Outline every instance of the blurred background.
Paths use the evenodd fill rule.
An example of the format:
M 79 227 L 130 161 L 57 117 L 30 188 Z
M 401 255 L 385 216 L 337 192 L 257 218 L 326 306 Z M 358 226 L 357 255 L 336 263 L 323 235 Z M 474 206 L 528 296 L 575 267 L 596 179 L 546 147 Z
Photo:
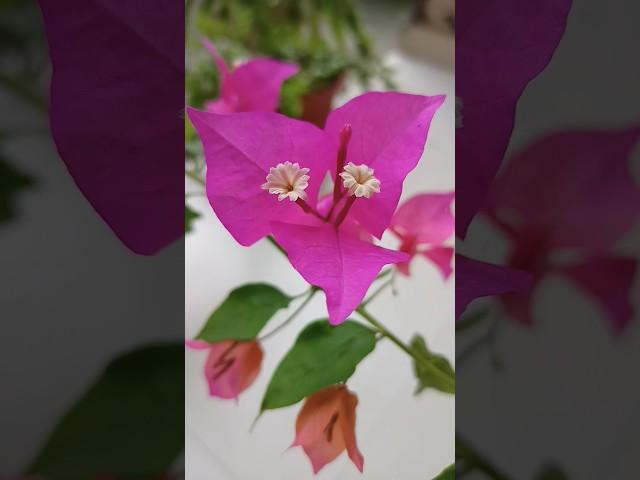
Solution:
M 422 95 L 447 94 L 447 100 L 434 119 L 423 159 L 405 183 L 403 199 L 422 192 L 442 192 L 454 190 L 454 76 L 453 1 L 251 1 L 203 1 L 188 2 L 187 73 L 187 103 L 198 107 L 217 95 L 216 70 L 209 54 L 200 44 L 202 36 L 212 39 L 224 57 L 231 62 L 262 55 L 299 63 L 303 72 L 285 83 L 279 110 L 321 125 L 331 106 L 338 106 L 366 90 L 394 89 Z M 192 480 L 216 478 L 249 480 L 267 478 L 299 480 L 313 478 L 309 461 L 300 449 L 287 450 L 293 439 L 295 419 L 301 405 L 267 412 L 250 431 L 271 373 L 305 324 L 327 314 L 323 296 L 318 296 L 290 327 L 266 341 L 263 369 L 255 384 L 240 397 L 238 404 L 209 397 L 202 371 L 205 358 L 203 352 L 186 351 L 185 387 L 186 391 L 186 477 Z M 454 397 L 430 390 L 414 397 L 415 382 L 410 361 L 392 345 L 381 341 L 375 352 L 361 363 L 348 385 L 359 397 L 357 432 L 359 445 L 365 457 L 365 472 L 361 475 L 344 455 L 322 470 L 317 479 L 387 479 L 420 480 L 433 477 L 454 460 Z M 185 325 L 187 339 L 196 335 L 210 314 L 232 289 L 247 282 L 273 282 L 291 295 L 304 291 L 305 282 L 266 240 L 248 249 L 237 245 L 215 217 L 205 197 L 197 195 L 203 187 L 188 180 L 186 190 L 196 193 L 188 198 L 187 207 L 201 215 L 193 221 L 185 243 Z M 431 349 L 454 361 L 454 279 L 444 282 L 435 267 L 418 258 L 412 266 L 412 278 L 397 278 L 397 297 L 388 292 L 378 298 L 370 309 L 405 341 L 415 333 L 423 334 Z M 187 168 L 203 168 L 198 138 L 187 125 Z M 394 238 L 383 238 L 383 245 L 397 247 Z M 272 321 L 275 326 L 287 315 L 281 311 Z
M 458 449 L 461 479 L 636 479 L 640 446 L 638 438 L 640 390 L 635 374 L 640 360 L 639 291 L 637 264 L 640 253 L 640 204 L 617 195 L 630 182 L 637 192 L 640 185 L 640 137 L 628 153 L 619 155 L 620 141 L 587 144 L 598 134 L 637 130 L 640 125 L 640 103 L 635 86 L 640 79 L 640 66 L 636 58 L 638 3 L 607 5 L 595 0 L 575 0 L 571 2 L 544 2 L 549 6 L 571 3 L 566 29 L 547 68 L 529 84 L 518 101 L 514 129 L 502 167 L 489 195 L 499 199 L 508 181 L 530 198 L 533 214 L 515 229 L 534 225 L 541 217 L 562 219 L 555 232 L 573 230 L 575 244 L 555 249 L 547 258 L 543 240 L 530 235 L 529 254 L 514 258 L 514 243 L 506 230 L 492 221 L 491 203 L 474 219 L 464 241 L 456 241 L 456 251 L 477 259 L 522 268 L 540 278 L 530 296 L 519 297 L 528 304 L 529 323 L 524 323 L 517 310 L 509 310 L 506 298 L 475 301 L 461 319 L 456 338 L 458 395 L 456 405 L 456 428 L 471 450 Z M 622 271 L 601 263 L 591 278 L 611 287 L 595 292 L 577 282 L 561 269 L 580 264 L 594 255 L 622 259 L 633 268 Z M 549 135 L 579 134 L 559 152 L 550 145 L 525 159 L 519 157 Z M 611 234 L 611 219 L 622 219 L 626 226 L 603 249 L 584 248 L 601 234 Z M 496 1 L 486 8 L 484 20 L 489 28 L 491 15 L 500 19 Z M 516 171 L 516 163 L 528 173 L 517 180 L 506 175 Z M 616 323 L 615 304 L 625 321 Z M 573 167 L 569 172 L 563 167 L 567 159 Z M 595 169 L 603 173 L 594 177 L 588 175 Z M 607 201 L 598 195 L 609 192 Z M 525 42 L 534 49 L 527 36 Z
M 114 358 L 139 347 L 174 340 L 179 346 L 183 337 L 183 244 L 179 242 L 154 257 L 142 257 L 126 249 L 81 194 L 59 156 L 49 132 L 48 101 L 50 65 L 40 12 L 36 0 L 0 0 L 0 179 L 0 340 L 0 378 L 2 385 L 0 416 L 0 477 L 23 473 L 41 450 L 61 418 L 85 393 Z M 58 456 L 78 468 L 89 459 L 78 459 L 78 448 L 63 450 Z M 89 443 L 88 432 L 77 430 L 70 439 L 85 445 Z M 179 349 L 177 376 L 168 379 L 174 384 L 182 381 L 182 357 Z M 104 449 L 99 454 L 104 459 L 111 458 Z M 174 408 L 183 409 L 179 396 Z M 118 431 L 112 422 L 108 431 Z M 94 429 L 106 439 L 104 430 Z M 96 425 L 86 422 L 87 431 Z M 170 418 L 171 412 L 160 415 Z

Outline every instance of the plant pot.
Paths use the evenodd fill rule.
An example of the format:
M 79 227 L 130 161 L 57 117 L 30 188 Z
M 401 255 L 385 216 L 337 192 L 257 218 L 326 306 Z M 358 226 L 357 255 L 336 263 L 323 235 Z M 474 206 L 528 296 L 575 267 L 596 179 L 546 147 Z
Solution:
M 343 86 L 345 78 L 345 74 L 341 74 L 336 77 L 327 85 L 319 90 L 313 91 L 303 96 L 302 100 L 303 110 L 301 118 L 316 125 L 321 128 L 323 128 L 327 117 L 331 109 L 334 96 Z

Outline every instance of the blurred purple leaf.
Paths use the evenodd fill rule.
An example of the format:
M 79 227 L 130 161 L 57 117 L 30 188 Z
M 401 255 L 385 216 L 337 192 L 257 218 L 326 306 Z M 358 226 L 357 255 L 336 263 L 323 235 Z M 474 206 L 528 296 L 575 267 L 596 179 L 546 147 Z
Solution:
M 456 319 L 459 319 L 471 302 L 478 298 L 509 293 L 525 294 L 529 291 L 532 281 L 532 277 L 529 273 L 472 259 L 460 254 L 456 254 L 456 276 L 455 297 Z
M 568 276 L 605 310 L 610 320 L 610 324 L 617 333 L 622 332 L 632 319 L 633 309 L 630 301 L 632 284 L 638 267 L 638 261 L 630 258 L 599 257 L 574 266 L 568 267 L 563 270 Z
M 183 177 L 184 124 L 181 114 L 184 104 L 184 4 L 173 0 L 141 0 L 133 2 L 124 0 L 40 0 L 52 65 L 50 104 L 51 131 L 59 153 L 78 186 L 90 203 L 127 247 L 139 254 L 153 254 L 182 236 L 184 182 Z
M 513 128 L 516 104 L 527 84 L 544 69 L 549 62 L 563 34 L 571 0 L 542 0 L 534 2 L 526 0 L 493 0 L 487 1 L 461 0 L 456 6 L 456 89 L 459 123 L 456 133 L 457 198 L 456 203 L 456 230 L 459 237 L 464 238 L 469 224 L 474 216 L 482 207 L 489 187 L 503 159 Z
M 514 156 L 493 183 L 486 212 L 488 216 L 506 235 L 510 242 L 507 266 L 531 272 L 535 286 L 549 274 L 556 272 L 565 274 L 604 308 L 614 329 L 620 332 L 633 316 L 629 296 L 637 264 L 636 259 L 614 258 L 606 256 L 615 244 L 634 228 L 640 219 L 640 187 L 634 179 L 631 167 L 632 152 L 640 143 L 640 126 L 633 126 L 617 130 L 580 130 L 555 132 L 536 141 Z M 532 323 L 529 297 L 505 297 L 503 301 L 512 318 L 524 324 Z M 570 254 L 569 261 L 557 255 Z
M 631 153 L 640 142 L 640 125 L 620 130 L 581 130 L 557 132 L 546 136 L 528 146 L 512 158 L 492 185 L 487 208 L 489 215 L 520 245 L 534 234 L 541 237 L 533 249 L 577 248 L 595 252 L 608 248 L 634 226 L 640 217 L 640 188 L 633 179 L 630 162 Z

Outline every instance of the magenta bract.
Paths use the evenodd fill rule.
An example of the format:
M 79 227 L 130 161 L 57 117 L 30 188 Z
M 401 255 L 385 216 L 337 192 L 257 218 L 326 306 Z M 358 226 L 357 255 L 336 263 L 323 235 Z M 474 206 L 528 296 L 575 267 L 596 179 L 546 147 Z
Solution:
M 615 330 L 620 331 L 632 317 L 629 297 L 637 260 L 613 257 L 609 251 L 624 235 L 637 225 L 640 215 L 640 189 L 633 177 L 630 160 L 633 151 L 640 142 L 640 127 L 636 125 L 621 130 L 582 130 L 557 132 L 544 137 L 515 155 L 495 181 L 490 193 L 486 214 L 506 236 L 510 243 L 510 250 L 507 262 L 509 266 L 530 272 L 538 283 L 551 273 L 563 273 L 604 307 Z M 512 317 L 524 324 L 531 324 L 529 298 L 507 299 L 506 305 Z M 572 252 L 577 259 L 567 264 L 554 261 L 553 254 L 561 250 Z
M 472 259 L 463 255 L 456 254 L 456 277 L 455 296 L 456 320 L 460 317 L 470 303 L 477 298 L 508 293 L 525 294 L 530 290 L 533 278 L 529 273 Z
M 564 32 L 566 21 L 571 5 L 571 0 L 495 0 L 489 1 L 461 0 L 456 9 L 456 95 L 461 126 L 456 130 L 456 167 L 462 173 L 455 178 L 458 195 L 456 213 L 457 235 L 464 238 L 468 226 L 474 216 L 483 206 L 490 185 L 503 159 L 513 129 L 516 104 L 527 84 L 547 66 Z
M 213 44 L 206 39 L 202 41 L 212 55 L 220 75 L 220 99 L 208 102 L 206 106 L 207 110 L 216 113 L 248 112 L 255 111 L 274 111 L 278 109 L 281 89 L 284 81 L 299 72 L 299 66 L 267 58 L 258 58 L 250 60 L 229 71 L 224 61 Z
M 390 229 L 401 241 L 400 250 L 408 253 L 412 258 L 419 254 L 424 256 L 436 265 L 446 280 L 451 273 L 451 262 L 453 254 L 453 248 L 444 246 L 443 243 L 453 235 L 455 226 L 451 206 L 454 196 L 453 192 L 447 193 L 432 193 L 416 195 L 405 202 L 398 208 L 391 221 Z M 398 270 L 405 275 L 409 275 L 409 263 L 398 264 Z
M 337 141 L 340 131 L 344 125 L 351 125 L 352 134 L 345 162 L 367 165 L 375 170 L 375 175 L 382 184 L 381 191 L 366 202 L 356 202 L 350 213 L 361 225 L 373 235 L 380 238 L 388 226 L 398 204 L 402 190 L 404 179 L 417 165 L 423 153 L 431 121 L 435 113 L 445 100 L 443 95 L 423 96 L 389 92 L 370 92 L 355 98 L 329 114 L 325 128 L 326 133 L 333 141 Z
M 396 93 L 371 92 L 356 98 L 330 114 L 325 130 L 275 113 L 256 112 L 221 115 L 189 109 L 189 116 L 203 143 L 207 168 L 207 195 L 216 215 L 239 243 L 247 246 L 272 233 L 286 251 L 293 265 L 307 281 L 325 290 L 330 320 L 334 325 L 343 322 L 361 301 L 370 285 L 384 265 L 409 261 L 409 254 L 379 248 L 372 243 L 372 236 L 381 236 L 396 209 L 406 175 L 415 167 L 423 152 L 431 119 L 444 100 L 443 96 L 429 97 Z M 337 181 L 333 193 L 319 202 L 318 195 L 321 184 L 329 172 Z
M 272 226 L 275 238 L 286 251 L 292 264 L 306 281 L 323 289 L 326 295 L 330 323 L 335 325 L 343 322 L 361 302 L 369 287 L 384 265 L 393 263 L 404 262 L 409 259 L 408 254 L 382 248 L 361 240 L 327 224 L 320 224 L 316 226 L 296 225 L 273 222 Z
M 184 15 L 184 5 L 172 0 L 109 1 L 59 0 L 40 0 L 52 66 L 50 97 L 50 116 L 51 132 L 59 153 L 82 193 L 124 244 L 138 254 L 152 254 L 184 235 L 183 181 L 184 125 L 181 115 L 184 105 L 184 93 L 177 87 L 184 82 L 184 27 L 180 20 Z

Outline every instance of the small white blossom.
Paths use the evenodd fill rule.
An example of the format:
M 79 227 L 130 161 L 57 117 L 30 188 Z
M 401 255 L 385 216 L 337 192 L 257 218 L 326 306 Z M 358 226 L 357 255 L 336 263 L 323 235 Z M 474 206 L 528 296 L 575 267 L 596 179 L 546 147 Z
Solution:
M 354 194 L 357 198 L 364 197 L 369 198 L 375 193 L 380 193 L 380 182 L 374 175 L 374 170 L 363 164 L 359 165 L 356 165 L 351 162 L 344 167 L 344 171 L 339 175 L 343 180 L 343 185 L 348 191 L 349 195 L 353 196 Z
M 287 161 L 271 168 L 266 178 L 266 182 L 260 188 L 268 190 L 270 194 L 277 194 L 279 202 L 288 197 L 290 201 L 294 202 L 300 198 L 304 200 L 306 197 L 305 189 L 309 186 L 308 182 L 310 178 L 307 174 L 310 170 L 307 168 L 300 168 L 299 164 Z

